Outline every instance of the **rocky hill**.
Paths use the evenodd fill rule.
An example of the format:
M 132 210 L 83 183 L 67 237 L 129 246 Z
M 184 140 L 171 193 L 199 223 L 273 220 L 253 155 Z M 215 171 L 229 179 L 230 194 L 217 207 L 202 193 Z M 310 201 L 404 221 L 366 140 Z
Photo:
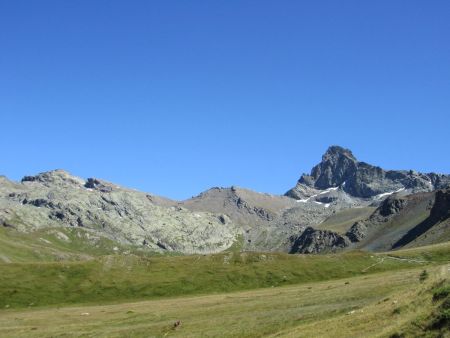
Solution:
M 93 234 L 103 236 L 118 242 L 146 247 L 153 250 L 166 250 L 187 253 L 209 253 L 225 250 L 233 244 L 239 232 L 227 215 L 204 212 L 191 212 L 173 203 L 169 200 L 118 186 L 98 179 L 90 178 L 86 180 L 73 176 L 61 169 L 36 175 L 24 177 L 20 183 L 10 181 L 3 177 L 0 181 L 0 222 L 3 226 L 26 232 L 48 227 L 79 227 L 90 230 Z
M 337 146 L 332 146 L 324 154 L 320 163 L 313 167 L 309 175 L 302 175 L 295 186 L 283 196 L 258 193 L 238 187 L 224 188 L 213 188 L 185 201 L 175 201 L 162 197 L 129 189 L 95 178 L 82 179 L 60 170 L 24 177 L 21 182 L 14 182 L 0 176 L 0 223 L 7 230 L 31 233 L 37 230 L 62 227 L 76 229 L 117 243 L 160 252 L 203 253 L 219 252 L 230 248 L 255 251 L 281 251 L 295 253 L 317 253 L 356 248 L 375 251 L 396 249 L 400 247 L 427 244 L 449 239 L 448 200 L 450 176 L 432 173 L 424 174 L 409 170 L 385 170 L 357 160 L 351 151 Z

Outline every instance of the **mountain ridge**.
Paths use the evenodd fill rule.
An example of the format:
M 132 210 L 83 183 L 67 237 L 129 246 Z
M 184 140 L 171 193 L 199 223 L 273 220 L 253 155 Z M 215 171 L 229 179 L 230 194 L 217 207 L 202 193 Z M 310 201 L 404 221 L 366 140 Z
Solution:
M 0 177 L 0 223 L 6 227 L 29 232 L 37 229 L 62 226 L 85 229 L 118 242 L 161 252 L 171 251 L 183 253 L 210 253 L 224 251 L 237 244 L 242 250 L 259 251 L 276 251 L 306 253 L 316 253 L 355 248 L 361 248 L 369 250 L 394 249 L 395 243 L 388 243 L 372 246 L 369 241 L 386 237 L 390 230 L 384 225 L 389 223 L 390 218 L 383 214 L 385 208 L 394 208 L 394 214 L 403 212 L 402 200 L 411 208 L 413 197 L 431 193 L 429 200 L 434 202 L 434 195 L 450 186 L 450 176 L 432 173 L 424 174 L 411 170 L 386 170 L 357 160 L 350 150 L 337 146 L 330 146 L 324 154 L 320 163 L 313 167 L 310 174 L 302 174 L 296 185 L 283 196 L 257 192 L 235 186 L 227 188 L 213 187 L 188 200 L 178 201 L 124 187 L 96 178 L 83 179 L 60 169 L 23 177 L 20 182 L 11 181 L 4 177 Z M 430 229 L 439 223 L 442 232 L 446 233 L 445 223 L 430 220 L 427 226 L 413 229 L 420 224 L 408 221 L 396 234 L 398 245 L 407 245 L 423 234 L 416 229 Z M 331 223 L 344 212 L 350 215 L 348 219 L 354 222 L 340 232 L 334 231 Z M 362 218 L 361 208 L 374 211 L 370 217 Z M 420 202 L 421 222 L 425 212 L 422 205 L 432 202 Z M 444 209 L 449 206 L 444 203 L 439 208 Z M 376 229 L 384 229 L 385 235 Z M 355 217 L 350 216 L 355 209 Z
M 385 170 L 377 166 L 374 166 L 362 161 L 358 161 L 350 150 L 339 146 L 330 146 L 322 157 L 322 161 L 313 167 L 310 174 L 302 174 L 295 187 L 286 192 L 286 195 L 295 198 L 304 198 L 308 196 L 307 189 L 325 189 L 342 186 L 343 190 L 354 197 L 369 198 L 401 189 L 410 190 L 412 193 L 424 191 L 430 191 L 444 188 L 450 185 L 450 175 L 439 174 L 435 173 L 422 173 L 412 170 Z

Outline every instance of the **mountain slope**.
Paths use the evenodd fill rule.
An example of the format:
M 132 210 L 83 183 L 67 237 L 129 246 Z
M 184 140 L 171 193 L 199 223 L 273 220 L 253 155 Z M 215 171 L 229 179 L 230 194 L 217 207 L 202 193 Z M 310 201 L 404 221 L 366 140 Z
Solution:
M 193 211 L 207 211 L 225 214 L 229 216 L 231 220 L 243 230 L 243 236 L 241 245 L 247 250 L 277 250 L 284 245 L 287 238 L 292 234 L 302 230 L 300 225 L 294 222 L 284 222 L 280 225 L 279 219 L 284 211 L 297 207 L 296 201 L 288 197 L 257 193 L 249 190 L 237 187 L 229 188 L 213 188 L 191 199 L 181 202 L 179 205 Z
M 191 199 L 179 203 L 178 205 L 193 211 L 207 211 L 229 215 L 231 220 L 243 230 L 243 241 L 242 245 L 245 250 L 265 250 L 290 252 L 292 244 L 292 238 L 302 233 L 308 227 L 317 225 L 338 211 L 356 206 L 367 206 L 371 201 L 351 197 L 339 188 L 334 188 L 323 190 L 310 190 L 315 193 L 307 199 L 297 200 L 289 197 L 258 193 L 237 187 L 229 188 L 213 188 Z
M 43 228 L 56 227 L 79 227 L 88 229 L 98 235 L 121 243 L 147 247 L 153 250 L 166 250 L 187 253 L 203 252 L 207 253 L 225 250 L 232 245 L 240 232 L 226 215 L 220 215 L 204 212 L 192 212 L 177 206 L 163 206 L 171 204 L 168 200 L 151 196 L 147 194 L 128 189 L 100 180 L 91 178 L 86 180 L 73 176 L 62 170 L 57 170 L 33 176 L 25 177 L 19 184 L 2 178 L 0 185 L 0 222 L 3 226 L 26 232 Z
M 421 193 L 400 197 L 394 195 L 385 200 L 381 205 L 371 216 L 364 220 L 356 222 L 347 233 L 347 236 L 355 243 L 354 246 L 361 249 L 376 251 L 384 251 L 406 247 L 412 247 L 420 245 L 425 245 L 447 241 L 450 237 L 450 190 L 446 189 L 428 193 Z
M 282 196 L 259 193 L 238 187 L 224 188 L 213 188 L 185 201 L 176 201 L 126 188 L 95 178 L 81 179 L 60 169 L 23 178 L 21 182 L 13 182 L 0 176 L 0 224 L 9 230 L 29 233 L 43 229 L 64 228 L 84 229 L 87 235 L 117 243 L 118 247 L 127 246 L 159 252 L 210 253 L 227 250 L 270 251 L 316 253 L 355 248 L 375 251 L 388 250 L 400 247 L 435 243 L 449 238 L 448 219 L 430 211 L 439 209 L 444 215 L 449 206 L 445 201 L 434 207 L 436 191 L 442 191 L 445 198 L 450 176 L 432 173 L 426 174 L 403 170 L 386 170 L 358 161 L 351 151 L 337 146 L 332 146 L 325 152 L 320 163 L 313 167 L 310 175 L 303 174 L 295 187 Z M 30 254 L 40 256 L 39 249 L 31 249 Z M 41 240 L 36 246 L 42 246 Z

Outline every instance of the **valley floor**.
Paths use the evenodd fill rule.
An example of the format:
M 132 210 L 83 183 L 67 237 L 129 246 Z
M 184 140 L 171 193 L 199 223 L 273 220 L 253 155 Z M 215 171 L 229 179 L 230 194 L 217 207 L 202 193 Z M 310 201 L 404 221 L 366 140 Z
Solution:
M 0 337 L 214 337 L 368 337 L 389 337 L 401 331 L 410 332 L 407 336 L 419 335 L 419 328 L 408 331 L 411 325 L 419 319 L 425 320 L 435 306 L 429 290 L 439 281 L 450 279 L 450 264 L 426 265 L 429 276 L 426 281 L 420 281 L 419 277 L 424 267 L 398 270 L 335 280 L 202 296 L 194 296 L 108 305 L 52 307 L 38 309 L 0 310 Z M 181 325 L 174 329 L 174 323 L 179 320 Z

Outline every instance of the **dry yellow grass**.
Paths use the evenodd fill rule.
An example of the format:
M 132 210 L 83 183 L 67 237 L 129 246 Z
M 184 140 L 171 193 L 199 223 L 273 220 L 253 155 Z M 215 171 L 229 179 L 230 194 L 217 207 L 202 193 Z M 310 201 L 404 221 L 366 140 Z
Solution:
M 19 310 L 4 310 L 0 312 L 0 336 L 5 337 L 207 337 L 259 337 L 263 336 L 284 337 L 352 337 L 387 336 L 419 315 L 428 311 L 431 305 L 417 296 L 436 279 L 448 278 L 450 265 L 427 267 L 432 277 L 425 283 L 418 282 L 421 269 L 404 270 L 323 282 L 206 296 L 186 297 L 111 305 Z M 178 320 L 182 321 L 180 327 L 173 329 L 173 323 Z

